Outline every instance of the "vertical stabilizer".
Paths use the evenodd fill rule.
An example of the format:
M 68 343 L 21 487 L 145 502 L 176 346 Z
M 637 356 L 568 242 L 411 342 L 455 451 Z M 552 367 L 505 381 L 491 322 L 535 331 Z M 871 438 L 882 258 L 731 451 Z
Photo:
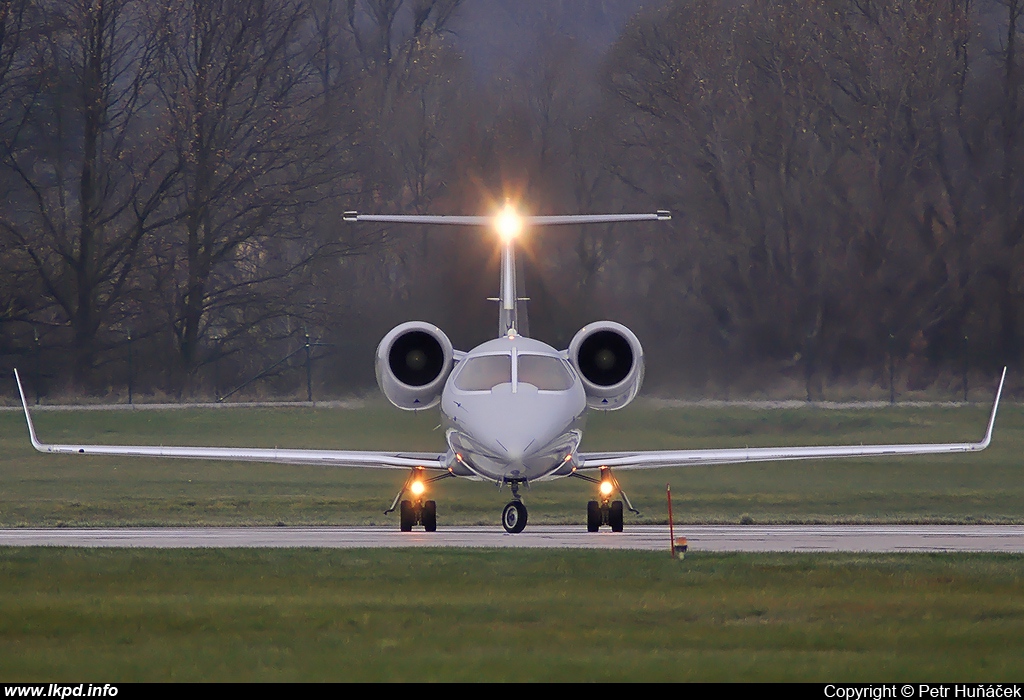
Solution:
M 505 239 L 502 250 L 499 307 L 499 337 L 510 333 L 518 334 L 518 299 L 516 277 L 516 266 L 514 245 L 514 238 Z

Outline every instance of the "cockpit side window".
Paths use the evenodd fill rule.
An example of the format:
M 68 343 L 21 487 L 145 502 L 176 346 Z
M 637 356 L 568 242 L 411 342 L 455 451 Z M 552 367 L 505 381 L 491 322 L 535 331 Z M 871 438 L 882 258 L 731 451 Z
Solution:
M 512 379 L 511 355 L 486 355 L 471 358 L 465 361 L 454 382 L 455 387 L 464 391 L 488 391 L 501 384 L 511 383 Z
M 542 391 L 564 391 L 570 389 L 573 385 L 573 378 L 561 359 L 551 356 L 518 354 L 518 382 L 530 384 Z

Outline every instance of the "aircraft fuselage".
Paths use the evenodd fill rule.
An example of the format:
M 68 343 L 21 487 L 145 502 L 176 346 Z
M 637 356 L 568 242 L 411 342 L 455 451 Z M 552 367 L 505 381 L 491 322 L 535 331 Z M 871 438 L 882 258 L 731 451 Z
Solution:
M 449 448 L 450 467 L 456 475 L 499 482 L 517 483 L 568 476 L 577 465 L 577 452 L 585 423 L 586 395 L 580 379 L 563 353 L 542 342 L 512 333 L 484 343 L 464 355 L 456 365 L 443 390 L 440 407 Z

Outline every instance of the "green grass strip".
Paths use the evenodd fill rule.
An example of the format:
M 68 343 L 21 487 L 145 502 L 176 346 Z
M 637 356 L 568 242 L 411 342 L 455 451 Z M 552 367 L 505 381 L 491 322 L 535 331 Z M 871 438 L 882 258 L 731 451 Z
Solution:
M 677 562 L 663 553 L 513 550 L 145 550 L 0 548 L 0 677 L 5 681 L 543 681 L 1019 681 L 1024 675 L 1024 557 L 1003 555 L 906 555 L 692 554 Z

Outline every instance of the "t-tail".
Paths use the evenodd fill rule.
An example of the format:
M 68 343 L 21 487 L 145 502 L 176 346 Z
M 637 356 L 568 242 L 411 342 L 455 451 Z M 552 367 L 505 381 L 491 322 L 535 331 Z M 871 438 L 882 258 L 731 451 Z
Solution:
M 503 240 L 501 261 L 499 309 L 498 330 L 499 336 L 510 335 L 516 335 L 520 330 L 519 317 L 519 299 L 516 278 L 516 268 L 514 238 Z
M 515 241 L 525 229 L 537 226 L 564 225 L 573 225 L 643 221 L 666 221 L 671 219 L 670 211 L 658 210 L 653 213 L 584 215 L 520 216 L 511 204 L 507 203 L 495 216 L 395 215 L 366 215 L 353 211 L 345 212 L 343 220 L 353 222 L 404 223 L 427 225 L 456 225 L 493 227 L 502 240 L 502 250 L 499 295 L 495 300 L 499 303 L 498 336 L 520 333 L 519 297 L 516 279 Z

